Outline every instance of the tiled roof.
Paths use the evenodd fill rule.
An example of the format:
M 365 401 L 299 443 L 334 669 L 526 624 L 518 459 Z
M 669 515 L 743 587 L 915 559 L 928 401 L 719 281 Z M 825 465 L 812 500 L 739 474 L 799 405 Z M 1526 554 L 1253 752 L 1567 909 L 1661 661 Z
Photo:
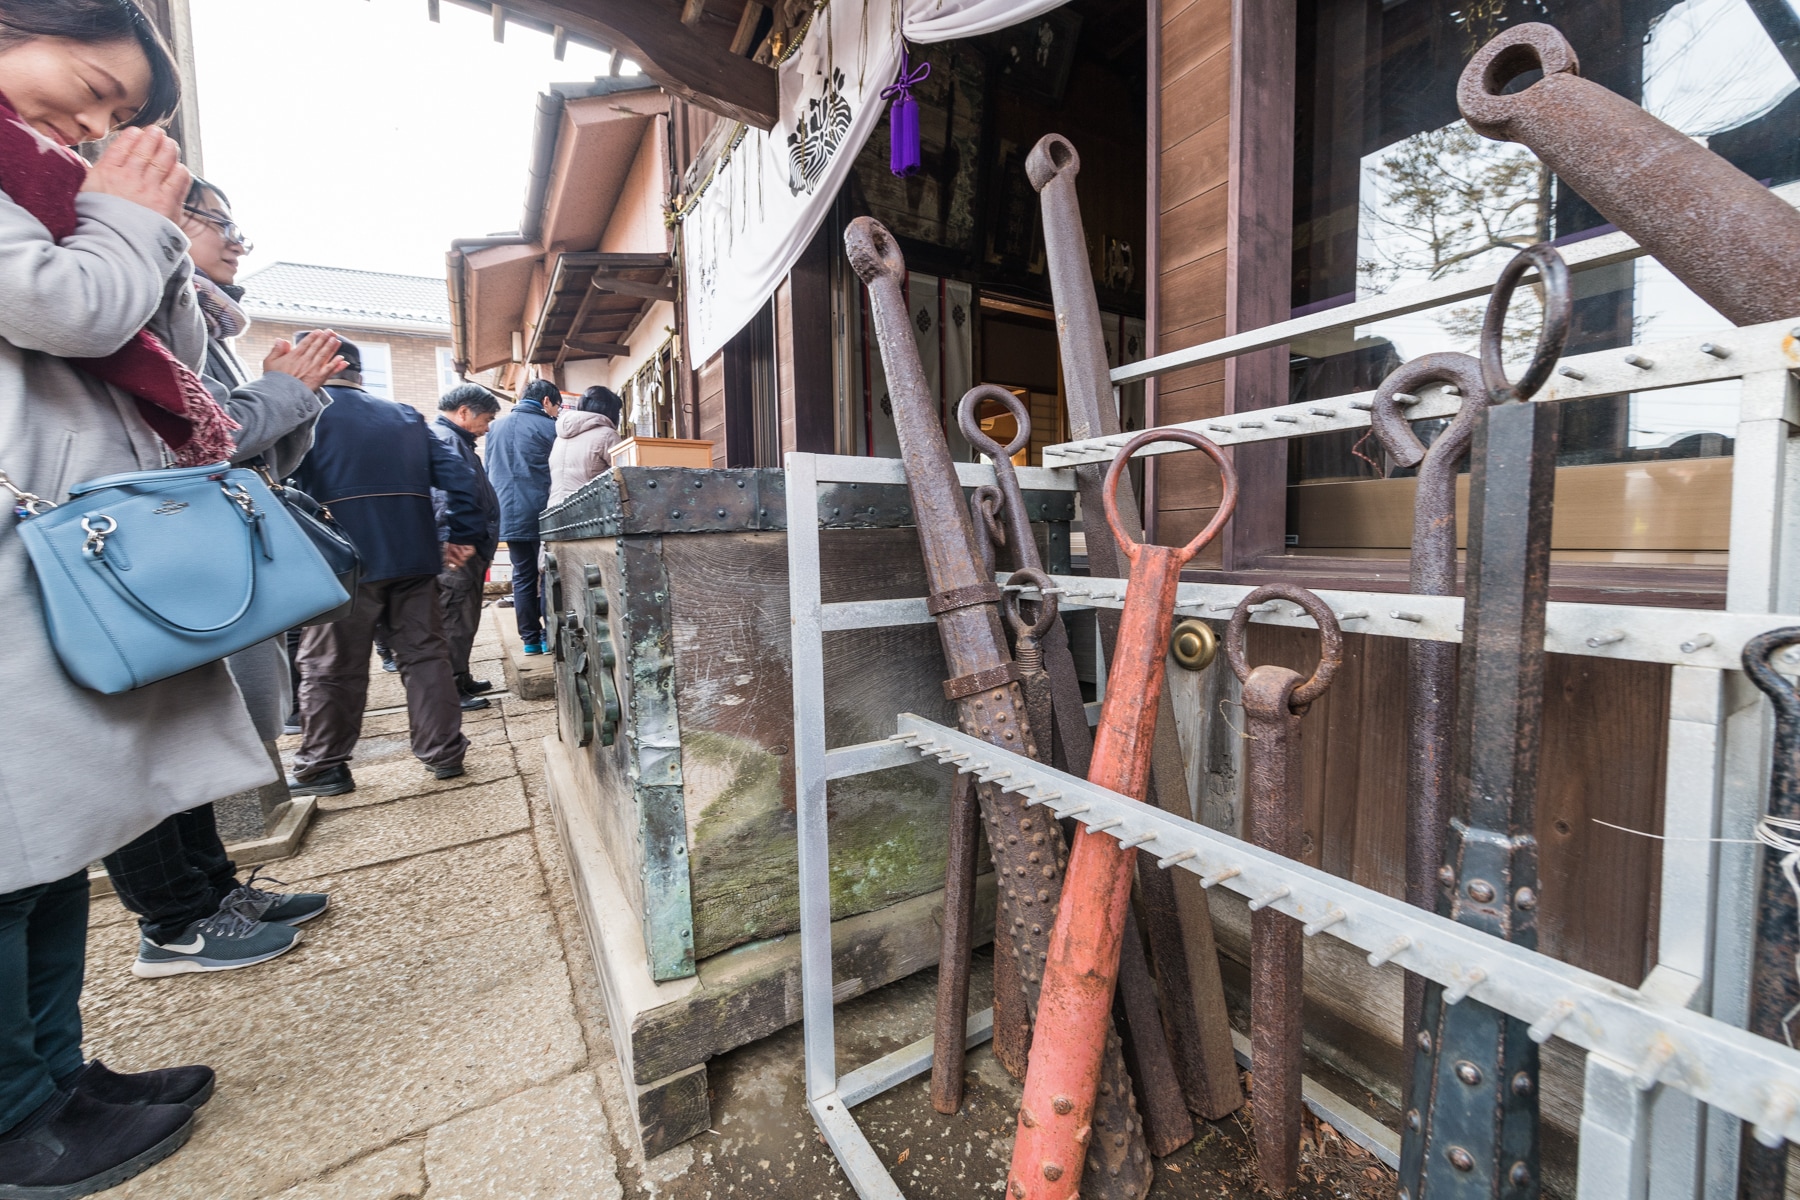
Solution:
M 272 320 L 350 324 L 365 328 L 436 326 L 449 328 L 450 312 L 446 283 L 443 277 L 420 277 L 300 263 L 276 262 L 238 280 L 246 290 L 244 304 L 251 316 Z

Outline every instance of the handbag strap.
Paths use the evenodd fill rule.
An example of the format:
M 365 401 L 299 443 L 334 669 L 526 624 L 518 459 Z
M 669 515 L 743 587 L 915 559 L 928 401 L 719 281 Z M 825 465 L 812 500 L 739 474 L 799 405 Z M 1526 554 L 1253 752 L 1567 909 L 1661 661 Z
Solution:
M 46 500 L 17 486 L 4 471 L 0 471 L 0 487 L 11 493 L 15 500 L 14 514 L 19 520 L 39 515 L 56 507 L 54 503 Z

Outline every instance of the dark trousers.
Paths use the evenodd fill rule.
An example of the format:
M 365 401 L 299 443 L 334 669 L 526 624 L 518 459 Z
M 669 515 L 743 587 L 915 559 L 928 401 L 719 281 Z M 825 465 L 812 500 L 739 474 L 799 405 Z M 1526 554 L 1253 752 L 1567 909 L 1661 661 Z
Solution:
M 80 996 L 83 984 L 89 899 L 86 869 L 59 881 L 0 895 L 0 1133 L 12 1128 L 55 1094 L 55 1082 L 82 1068 Z
M 515 615 L 518 631 L 522 641 L 529 643 L 544 641 L 543 609 L 538 564 L 541 541 L 509 540 L 508 548 L 511 565 Z
M 285 631 L 284 639 L 290 672 L 290 681 L 292 689 L 292 701 L 288 710 L 297 716 L 299 709 L 299 701 L 301 674 L 298 658 L 298 651 L 304 628 L 295 628 Z
M 337 622 L 305 629 L 300 650 L 302 681 L 300 700 L 302 741 L 294 763 L 297 776 L 304 778 L 349 761 L 360 733 L 367 696 L 372 645 L 377 623 L 385 625 L 406 693 L 413 753 L 431 766 L 460 763 L 468 744 L 461 731 L 461 710 L 440 613 L 436 576 L 426 575 L 361 584 L 351 612 Z
M 138 916 L 141 931 L 153 941 L 166 942 L 179 936 L 186 927 L 217 912 L 226 895 L 238 886 L 234 866 L 219 836 L 212 803 L 172 816 L 102 860 L 121 903 Z
M 468 673 L 473 642 L 478 632 L 481 617 L 485 580 L 492 557 L 475 553 L 462 566 L 442 571 L 437 580 L 444 632 L 448 642 L 452 671 L 459 676 Z

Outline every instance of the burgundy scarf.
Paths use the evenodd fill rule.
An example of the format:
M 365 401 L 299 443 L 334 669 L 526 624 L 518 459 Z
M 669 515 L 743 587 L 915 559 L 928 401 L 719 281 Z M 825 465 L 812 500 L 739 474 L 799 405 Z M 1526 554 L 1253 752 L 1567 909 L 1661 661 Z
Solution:
M 144 420 L 173 450 L 182 467 L 228 461 L 234 450 L 232 431 L 238 427 L 217 404 L 196 375 L 147 330 L 141 330 L 119 350 L 104 358 L 69 360 L 85 372 L 132 395 Z M 75 199 L 89 170 L 83 159 L 34 132 L 0 94 L 0 191 L 40 221 L 58 244 L 75 232 L 77 224 Z

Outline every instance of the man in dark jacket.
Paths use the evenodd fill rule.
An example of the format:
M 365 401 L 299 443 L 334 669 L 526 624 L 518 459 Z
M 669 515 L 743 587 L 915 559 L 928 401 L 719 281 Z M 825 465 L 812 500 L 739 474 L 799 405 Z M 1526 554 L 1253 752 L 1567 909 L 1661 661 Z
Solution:
M 475 448 L 477 439 L 486 433 L 500 409 L 498 397 L 480 385 L 463 384 L 444 394 L 439 403 L 439 413 L 431 427 L 433 434 L 456 454 L 469 469 L 475 482 L 477 502 L 484 524 L 482 538 L 474 544 L 474 552 L 462 565 L 445 567 L 437 579 L 444 626 L 462 709 L 468 710 L 489 708 L 490 702 L 480 694 L 491 689 L 492 683 L 474 680 L 469 663 L 473 642 L 479 627 L 485 579 L 497 547 L 500 518 L 499 501 Z M 449 542 L 448 496 L 442 489 L 432 489 L 440 541 Z
M 295 794 L 339 795 L 356 789 L 348 765 L 361 730 L 374 632 L 379 623 L 387 629 L 407 694 L 413 753 L 441 780 L 460 776 L 467 744 L 437 594 L 437 575 L 445 565 L 465 562 L 486 534 L 473 476 L 463 459 L 435 436 L 415 409 L 371 395 L 361 387 L 360 353 L 347 341 L 338 352 L 350 365 L 324 388 L 332 401 L 317 423 L 313 448 L 295 476 L 302 489 L 327 505 L 362 557 L 362 577 L 351 612 L 340 621 L 305 629 L 300 646 L 302 740 L 289 784 Z M 447 494 L 448 541 L 440 544 L 432 499 L 434 486 Z
M 488 472 L 499 498 L 501 511 L 500 536 L 507 543 L 511 565 L 516 622 L 527 655 L 545 652 L 538 565 L 540 547 L 538 517 L 547 505 L 551 485 L 548 461 L 555 440 L 561 393 L 553 383 L 539 379 L 528 385 L 512 411 L 494 423 L 488 436 L 486 454 Z

